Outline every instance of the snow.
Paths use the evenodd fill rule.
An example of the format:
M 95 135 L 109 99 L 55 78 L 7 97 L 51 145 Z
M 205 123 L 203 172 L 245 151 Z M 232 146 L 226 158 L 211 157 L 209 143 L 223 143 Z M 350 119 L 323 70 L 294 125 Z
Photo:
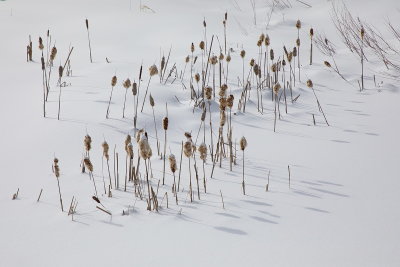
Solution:
M 267 32 L 264 20 L 269 9 L 264 1 L 256 1 L 257 23 L 254 27 L 250 1 L 143 0 L 155 13 L 139 10 L 139 1 L 92 1 L 8 0 L 0 3 L 0 69 L 1 175 L 0 198 L 0 266 L 307 266 L 398 266 L 400 243 L 399 179 L 397 165 L 400 159 L 398 114 L 400 97 L 398 82 L 378 75 L 383 65 L 373 57 L 366 65 L 366 90 L 360 93 L 357 84 L 360 73 L 359 60 L 341 43 L 330 16 L 332 1 L 307 0 L 312 8 L 291 0 L 292 8 L 274 10 Z M 134 196 L 132 183 L 128 183 L 128 192 L 112 190 L 113 198 L 104 195 L 102 169 L 102 141 L 109 142 L 111 158 L 115 144 L 120 156 L 120 184 L 123 184 L 125 169 L 124 141 L 127 134 L 133 135 L 133 96 L 128 90 L 126 118 L 121 118 L 125 90 L 121 83 L 127 78 L 137 81 L 141 63 L 144 69 L 139 102 L 140 107 L 149 76 L 148 67 L 159 62 L 161 53 L 167 54 L 172 46 L 169 68 L 176 62 L 178 72 L 182 70 L 192 42 L 196 45 L 195 55 L 200 56 L 198 44 L 203 38 L 203 17 L 207 22 L 207 40 L 215 33 L 223 46 L 223 15 L 228 11 L 227 32 L 228 45 L 234 50 L 229 68 L 229 92 L 234 93 L 233 139 L 237 141 L 244 135 L 249 143 L 245 151 L 246 197 L 242 193 L 242 152 L 237 150 L 237 165 L 230 172 L 228 158 L 215 167 L 214 178 L 210 178 L 212 163 L 209 156 L 206 165 L 207 195 L 201 189 L 201 199 L 191 203 L 188 194 L 188 160 L 184 156 L 178 206 L 171 197 L 172 175 L 167 166 L 166 185 L 160 186 L 158 195 L 160 204 L 165 191 L 169 193 L 169 209 L 163 200 L 160 212 L 146 211 L 146 202 Z M 294 96 L 301 95 L 294 104 L 288 103 L 288 115 L 281 104 L 282 119 L 277 121 L 277 132 L 273 132 L 274 108 L 269 91 L 264 92 L 264 115 L 257 112 L 255 90 L 245 113 L 236 112 L 240 91 L 236 77 L 242 75 L 242 60 L 239 55 L 242 46 L 246 51 L 246 72 L 250 58 L 257 56 L 256 42 L 261 32 L 268 33 L 276 58 L 281 57 L 283 44 L 291 49 L 297 36 L 296 19 L 302 20 L 300 56 L 302 65 L 301 83 L 295 83 Z M 176 155 L 179 164 L 181 142 L 186 130 L 196 137 L 200 124 L 201 111 L 193 108 L 189 90 L 183 90 L 178 80 L 173 84 L 161 85 L 156 75 L 150 83 L 149 91 L 155 99 L 155 117 L 161 149 L 164 143 L 162 123 L 167 102 L 169 122 L 167 150 Z M 399 6 L 396 0 L 374 1 L 345 1 L 351 12 L 382 30 L 389 18 L 398 27 Z M 46 119 L 42 115 L 42 81 L 38 41 L 40 35 L 45 43 L 48 28 L 58 50 L 53 70 Z M 317 34 L 324 32 L 338 47 L 337 62 L 348 83 L 323 65 L 323 60 L 331 60 L 314 48 L 314 65 L 308 66 L 309 46 L 308 30 L 311 26 Z M 143 113 L 139 113 L 138 126 L 147 130 L 153 153 L 151 161 L 154 178 L 150 181 L 155 188 L 162 177 L 163 163 L 157 155 L 152 111 L 147 99 Z M 100 202 L 114 215 L 110 216 L 95 208 L 93 184 L 88 175 L 80 172 L 84 137 L 87 133 L 93 138 L 91 157 Z M 63 78 L 70 86 L 62 88 L 61 119 L 57 121 L 58 91 L 56 84 L 57 68 L 67 58 L 69 45 L 74 47 L 71 57 L 73 76 Z M 79 202 L 73 219 L 60 209 L 57 182 L 50 168 L 55 155 L 58 159 L 61 171 L 60 182 L 65 211 L 74 195 Z M 312 92 L 304 83 L 311 78 L 330 125 L 326 125 Z M 105 119 L 111 79 L 114 74 L 118 77 L 110 110 L 110 119 Z M 24 54 L 29 35 L 33 36 L 33 62 L 27 63 Z M 85 18 L 89 20 L 94 63 L 90 64 Z M 214 103 L 213 124 L 216 133 L 219 119 L 218 106 Z M 189 87 L 190 66 L 186 67 L 184 84 Z M 372 79 L 375 73 L 378 82 L 383 81 L 382 87 L 376 88 Z M 200 160 L 196 156 L 201 180 L 203 176 Z M 219 54 L 218 39 L 214 38 L 215 53 Z M 137 160 L 137 145 L 134 141 L 134 165 Z M 19 197 L 15 200 L 10 199 L 19 187 Z M 269 171 L 270 177 L 269 192 L 265 191 Z M 290 189 L 288 182 L 288 165 L 291 172 Z M 313 126 L 312 113 L 316 116 L 317 125 Z M 209 145 L 208 123 L 205 142 Z M 43 192 L 39 202 L 36 201 L 41 188 Z M 220 189 L 226 208 L 222 208 Z M 129 216 L 121 214 L 130 207 Z M 392 42 L 391 35 L 384 32 Z

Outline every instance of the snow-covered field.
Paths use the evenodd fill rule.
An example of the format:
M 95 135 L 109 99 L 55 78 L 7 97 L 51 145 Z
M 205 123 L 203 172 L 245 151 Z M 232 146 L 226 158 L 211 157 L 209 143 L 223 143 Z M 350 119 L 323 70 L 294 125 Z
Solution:
M 34 1 L 8 0 L 0 2 L 0 147 L 2 151 L 0 158 L 0 266 L 400 266 L 400 183 L 398 165 L 400 159 L 399 80 L 383 77 L 385 66 L 366 49 L 369 61 L 365 63 L 365 90 L 360 92 L 358 82 L 361 70 L 359 59 L 342 42 L 331 20 L 332 4 L 341 5 L 340 1 L 306 0 L 310 7 L 293 0 L 286 0 L 292 7 L 274 9 L 267 30 L 266 21 L 273 1 L 256 1 L 256 26 L 250 1 L 242 0 L 169 0 L 142 0 L 140 4 L 148 6 L 140 11 L 138 0 Z M 201 72 L 202 53 L 198 45 L 204 38 L 203 18 L 207 23 L 208 48 L 214 34 L 213 53 L 219 55 L 219 43 L 224 51 L 223 18 L 227 11 L 227 43 L 232 59 L 229 65 L 228 93 L 235 96 L 232 119 L 233 141 L 238 143 L 242 136 L 246 136 L 245 165 L 246 196 L 242 192 L 242 152 L 237 144 L 237 164 L 229 171 L 229 157 L 223 159 L 221 169 L 218 161 L 211 179 L 212 162 L 209 154 L 206 162 L 207 194 L 202 187 L 203 171 L 199 156 L 196 152 L 200 189 L 199 201 L 192 158 L 191 172 L 195 199 L 190 202 L 188 157 L 183 157 L 180 189 L 177 206 L 171 192 L 173 177 L 167 161 L 165 184 L 158 188 L 159 211 L 147 211 L 146 198 L 135 197 L 133 183 L 129 181 L 126 193 L 123 187 L 125 175 L 125 155 L 124 142 L 127 134 L 132 135 L 135 167 L 138 155 L 133 124 L 134 101 L 130 88 L 127 95 L 125 118 L 122 118 L 125 90 L 121 83 L 126 79 L 138 82 L 139 70 L 143 63 L 143 73 L 139 96 L 138 128 L 146 129 L 153 154 L 151 161 L 153 176 L 150 181 L 155 190 L 163 175 L 163 162 L 158 155 L 152 109 L 147 98 L 141 114 L 140 109 L 149 76 L 148 69 L 172 48 L 166 74 L 175 63 L 179 75 L 185 67 L 185 57 L 190 55 L 191 42 L 195 44 L 194 56 L 198 56 L 193 73 Z M 243 89 L 237 82 L 242 79 L 241 49 L 246 49 L 245 70 L 247 76 L 250 58 L 258 58 L 257 41 L 261 33 L 269 35 L 276 60 L 284 58 L 283 45 L 292 50 L 297 38 L 296 22 L 299 18 L 302 23 L 300 38 L 301 83 L 297 81 L 292 94 L 300 97 L 293 103 L 288 99 L 287 115 L 283 99 L 280 103 L 281 116 L 274 131 L 274 105 L 269 88 L 262 89 L 264 113 L 257 112 L 257 92 L 253 87 L 245 113 L 238 110 L 238 100 Z M 184 133 L 191 132 L 195 143 L 200 124 L 201 110 L 193 107 L 189 91 L 190 77 L 190 61 L 183 80 L 170 78 L 164 86 L 155 75 L 148 89 L 155 102 L 154 111 L 161 151 L 164 146 L 163 119 L 167 102 L 169 119 L 167 153 L 175 154 L 179 165 L 182 141 L 186 140 Z M 385 29 L 389 20 L 399 29 L 400 5 L 397 0 L 369 1 L 349 0 L 345 3 L 353 15 L 381 30 L 386 40 L 398 48 L 399 42 Z M 58 51 L 53 66 L 45 119 L 43 115 L 43 89 L 38 37 L 42 37 L 47 51 L 46 34 L 48 29 Z M 324 65 L 324 60 L 332 61 L 314 46 L 313 65 L 308 64 L 311 26 L 316 34 L 324 33 L 337 47 L 335 59 L 346 81 Z M 110 165 L 112 174 L 114 145 L 119 155 L 120 188 L 112 191 L 112 199 L 103 192 L 103 172 L 108 187 L 108 175 L 105 163 L 102 170 L 102 143 L 105 139 L 110 146 Z M 84 151 L 83 139 L 87 133 L 92 137 L 91 157 L 99 199 L 111 216 L 96 208 L 93 184 L 87 173 L 81 173 L 80 165 Z M 68 86 L 62 88 L 60 120 L 57 120 L 59 90 L 57 86 L 58 68 L 67 58 L 70 47 L 74 47 L 71 57 L 72 76 L 62 78 Z M 219 78 L 217 73 L 217 99 L 212 105 L 214 147 L 218 136 L 219 117 L 218 102 Z M 61 174 L 59 178 L 64 207 L 61 213 L 57 181 L 52 170 L 53 157 L 58 157 Z M 111 103 L 109 120 L 105 118 L 111 87 L 111 79 L 115 74 L 118 78 Z M 310 78 L 330 126 L 326 124 L 312 91 L 305 83 Z M 26 62 L 25 52 L 31 34 L 33 43 L 33 62 Z M 89 23 L 93 62 L 90 63 L 85 18 Z M 67 212 L 73 195 L 79 203 L 73 218 Z M 210 145 L 209 115 L 207 111 L 206 126 L 206 144 Z M 142 161 L 139 169 L 143 179 L 146 171 Z M 168 191 L 169 207 L 163 197 Z M 18 198 L 11 199 L 19 187 Z M 202 129 L 197 145 L 202 142 Z

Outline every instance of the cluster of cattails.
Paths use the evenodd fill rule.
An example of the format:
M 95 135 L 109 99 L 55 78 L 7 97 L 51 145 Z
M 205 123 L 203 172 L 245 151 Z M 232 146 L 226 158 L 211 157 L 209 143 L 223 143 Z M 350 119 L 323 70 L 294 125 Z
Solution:
M 59 160 L 56 158 L 54 158 L 53 163 L 53 171 L 55 176 L 57 180 L 57 183 L 59 192 L 59 196 L 60 204 L 62 212 L 63 212 L 63 206 L 62 197 L 61 193 L 59 179 L 60 175 L 60 171 L 59 164 L 58 166 Z

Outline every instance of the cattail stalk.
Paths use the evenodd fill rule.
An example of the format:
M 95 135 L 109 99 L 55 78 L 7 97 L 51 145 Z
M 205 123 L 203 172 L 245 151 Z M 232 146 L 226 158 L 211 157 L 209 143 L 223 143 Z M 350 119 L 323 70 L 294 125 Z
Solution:
M 59 180 L 60 174 L 60 170 L 58 164 L 58 160 L 56 157 L 54 160 L 53 171 L 56 177 L 57 181 L 58 188 L 59 194 L 60 205 L 61 207 L 62 213 L 63 211 L 63 206 L 62 197 L 61 193 Z M 17 194 L 18 196 L 18 193 Z
M 60 115 L 61 95 L 61 89 L 62 85 L 61 83 L 61 79 L 63 75 L 63 67 L 61 66 L 59 66 L 59 76 L 60 82 L 59 86 L 60 86 L 59 92 L 58 105 L 58 117 L 57 117 L 59 121 Z
M 113 93 L 113 90 L 117 82 L 117 77 L 115 76 L 113 76 L 111 82 L 111 84 L 112 86 L 109 100 L 106 114 L 106 119 L 108 119 L 109 115 L 109 113 L 110 105 Z
M 168 121 L 168 117 L 164 117 L 163 121 L 164 137 L 164 145 L 163 162 L 163 186 L 165 183 L 165 168 L 166 152 L 167 135 L 167 134 L 169 119 Z
M 244 196 L 245 194 L 245 188 L 244 171 L 244 167 L 245 169 L 244 164 L 245 164 L 244 155 L 245 148 L 247 147 L 247 141 L 245 137 L 242 137 L 240 141 L 240 147 L 243 153 L 243 175 L 242 186 Z
M 150 76 L 148 82 L 144 98 L 143 97 L 143 102 L 141 110 L 142 113 L 143 111 L 145 100 L 147 96 L 148 91 L 151 80 L 153 76 L 158 74 L 158 70 L 156 65 L 152 65 L 149 69 Z
M 123 113 L 123 118 L 125 118 L 125 114 L 126 100 L 127 92 L 131 85 L 131 83 L 130 79 L 126 79 L 128 80 L 124 81 L 123 85 L 125 89 L 126 89 L 124 98 Z

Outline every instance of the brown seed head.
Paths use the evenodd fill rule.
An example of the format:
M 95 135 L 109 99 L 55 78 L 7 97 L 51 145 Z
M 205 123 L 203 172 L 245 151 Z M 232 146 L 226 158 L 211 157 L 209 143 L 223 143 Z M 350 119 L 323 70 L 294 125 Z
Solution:
M 172 154 L 170 154 L 168 158 L 170 166 L 171 172 L 175 173 L 177 169 L 176 159 L 174 155 Z
M 240 54 L 241 57 L 244 58 L 246 54 L 245 50 L 242 50 Z
M 257 46 L 260 47 L 261 47 L 261 46 L 263 43 L 261 39 L 260 38 L 257 42 Z
M 135 81 L 132 86 L 132 92 L 135 97 L 137 94 L 137 84 Z
M 247 141 L 245 137 L 243 136 L 240 140 L 240 148 L 243 152 L 247 146 Z
M 229 63 L 231 61 L 231 57 L 229 53 L 226 58 L 226 61 Z
M 293 53 L 291 52 L 289 52 L 288 56 L 287 54 L 287 58 L 290 64 L 290 62 L 291 62 L 293 57 Z
M 274 63 L 273 65 L 272 63 L 271 70 L 271 71 L 275 73 L 277 69 L 276 63 Z
M 274 60 L 274 50 L 272 49 L 270 49 L 270 59 L 273 60 Z
M 85 20 L 86 27 L 88 30 L 89 26 L 88 19 Z
M 91 172 L 93 172 L 93 166 L 89 158 L 87 156 L 84 160 L 84 163 L 87 169 Z
M 184 135 L 186 138 L 191 140 L 192 137 L 190 133 L 189 132 L 185 132 Z
M 249 65 L 250 63 L 250 65 L 252 68 L 255 64 L 255 60 L 253 59 L 251 59 Z
M 45 63 L 43 55 L 41 58 L 41 67 L 44 72 L 45 69 Z
M 331 65 L 328 61 L 324 61 L 325 66 L 326 66 L 330 68 L 331 66 Z
M 193 54 L 195 48 L 193 43 L 191 43 L 191 49 L 190 49 Z
M 88 135 L 86 135 L 84 139 L 84 144 L 86 151 L 90 151 L 91 149 L 91 144 L 92 140 L 90 136 Z
M 364 40 L 365 31 L 364 27 L 362 25 L 360 32 L 362 40 L 363 38 Z
M 44 48 L 43 42 L 41 37 L 39 37 L 39 49 L 41 50 L 45 49 Z
M 194 79 L 195 77 L 195 81 L 198 83 L 200 80 L 200 74 L 198 73 L 196 73 Z
M 146 160 L 151 157 L 152 153 L 150 146 L 147 139 L 146 135 L 144 135 L 140 138 L 139 145 L 139 152 L 141 157 L 145 160 Z
M 297 20 L 296 25 L 296 27 L 298 30 L 301 29 L 301 21 L 299 20 Z
M 164 117 L 163 120 L 163 129 L 166 131 L 168 128 L 168 124 L 169 122 L 168 117 Z
M 212 96 L 212 87 L 209 86 L 205 88 L 205 95 L 208 100 L 211 100 Z
M 293 57 L 296 57 L 297 55 L 297 49 L 295 46 L 293 49 Z
M 226 115 L 225 111 L 221 111 L 220 114 L 220 126 L 223 127 L 225 125 L 226 121 Z
M 150 103 L 150 104 L 153 108 L 155 104 L 154 99 L 150 93 L 149 99 Z
M 223 111 L 226 109 L 227 103 L 227 99 L 225 97 L 221 97 L 219 101 L 220 103 L 220 110 Z
M 50 58 L 51 61 L 55 61 L 54 60 L 57 54 L 57 49 L 54 45 L 51 51 Z
M 117 77 L 115 76 L 113 76 L 111 82 L 112 87 L 114 87 L 116 85 L 117 81 Z
M 103 155 L 108 161 L 109 159 L 109 153 L 108 155 L 109 150 L 109 146 L 107 142 L 105 140 L 102 144 L 103 150 Z
M 131 86 L 131 82 L 129 78 L 128 79 L 124 81 L 123 85 L 125 89 L 127 89 Z
M 205 49 L 205 45 L 204 41 L 201 41 L 199 45 L 200 49 L 203 50 Z
M 232 109 L 234 101 L 234 97 L 231 93 L 231 96 L 230 94 L 227 100 L 227 106 L 231 109 Z
M 59 69 L 59 77 L 60 79 L 63 75 L 63 68 L 60 64 Z
M 188 63 L 190 59 L 190 57 L 188 55 L 185 59 L 185 62 Z
M 310 28 L 309 34 L 311 39 L 313 38 L 314 32 L 313 28 Z
M 161 71 L 164 69 L 165 65 L 165 57 L 163 56 L 162 58 L 160 67 Z
M 198 149 L 199 155 L 200 153 L 200 158 L 204 161 L 206 160 L 207 156 L 207 147 L 205 143 L 204 143 L 200 144 L 200 145 Z
M 313 87 L 313 83 L 312 80 L 308 79 L 306 84 L 307 84 L 308 87 L 311 88 Z
M 219 58 L 220 61 L 223 61 L 224 59 L 224 54 L 222 53 L 220 53 Z
M 280 88 L 281 90 L 281 84 L 280 86 L 279 82 L 275 84 L 273 88 L 274 94 L 277 95 L 278 95 Z
M 296 44 L 299 48 L 300 44 L 300 40 L 301 39 L 297 38 L 296 43 Z
M 184 153 L 186 157 L 191 157 L 193 153 L 193 150 L 192 141 L 186 141 L 184 144 Z
M 265 46 L 267 46 L 267 48 L 270 44 L 270 39 L 269 35 L 266 35 L 265 40 Z
M 156 65 L 152 65 L 149 69 L 150 75 L 151 76 L 157 75 L 158 73 L 158 69 Z

